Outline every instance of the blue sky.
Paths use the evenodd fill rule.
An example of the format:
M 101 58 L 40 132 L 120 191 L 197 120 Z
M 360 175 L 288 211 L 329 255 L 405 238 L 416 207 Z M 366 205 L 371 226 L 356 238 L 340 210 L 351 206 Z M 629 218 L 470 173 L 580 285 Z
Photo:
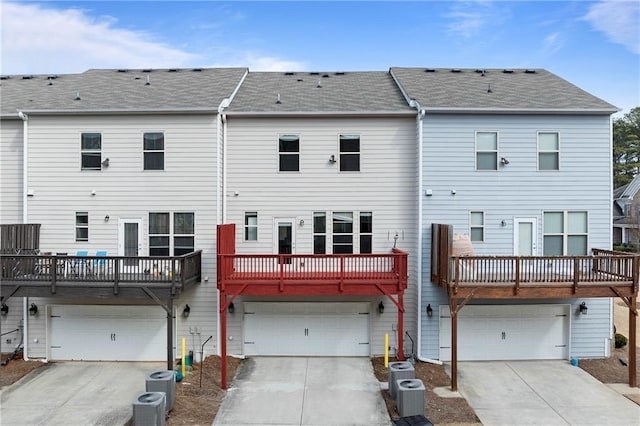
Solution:
M 77 1 L 7 2 L 0 4 L 2 45 L 0 68 L 2 74 L 74 73 L 93 68 L 133 68 L 246 66 L 255 71 L 314 70 L 318 71 L 385 70 L 393 66 L 495 68 L 545 68 L 628 112 L 630 108 L 640 105 L 640 2 L 619 0 L 577 1 L 429 1 L 387 2 L 381 1 L 333 2 L 165 1 Z

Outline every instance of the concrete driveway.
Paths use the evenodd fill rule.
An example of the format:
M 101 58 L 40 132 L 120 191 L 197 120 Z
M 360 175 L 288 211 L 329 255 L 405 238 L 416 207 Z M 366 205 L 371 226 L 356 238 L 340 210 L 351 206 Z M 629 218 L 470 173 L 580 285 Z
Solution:
M 502 362 L 462 362 L 458 364 L 458 388 L 461 395 L 465 397 L 484 425 L 598 425 L 640 425 L 640 407 L 608 386 L 601 383 L 580 368 L 572 366 L 566 361 L 504 361 Z
M 227 425 L 354 425 L 389 426 L 391 422 L 380 389 L 380 385 L 374 375 L 370 360 L 366 358 L 324 358 L 258 357 L 248 359 L 243 363 L 227 393 L 213 424 L 218 426 Z
M 1 391 L 0 398 L 1 405 L 0 416 L 0 424 L 16 426 L 23 425 L 125 425 L 132 416 L 132 405 L 137 394 L 145 391 L 145 379 L 150 372 L 167 369 L 165 363 L 86 362 L 63 362 L 50 364 L 35 370 L 21 380 Z

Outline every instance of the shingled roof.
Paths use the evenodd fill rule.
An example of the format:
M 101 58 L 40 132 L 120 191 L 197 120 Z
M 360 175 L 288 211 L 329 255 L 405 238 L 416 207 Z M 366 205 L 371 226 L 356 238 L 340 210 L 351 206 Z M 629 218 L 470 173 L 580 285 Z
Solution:
M 200 69 L 110 70 L 90 70 L 80 74 L 17 76 L 2 76 L 0 80 L 0 114 L 5 116 L 17 114 L 17 111 L 50 111 L 54 112 L 105 111 L 121 111 L 125 112 L 146 111 L 216 111 L 223 99 L 231 95 L 247 71 L 247 68 L 204 68 Z
M 616 107 L 590 94 L 550 72 L 543 69 L 454 69 L 438 68 L 434 69 L 393 67 L 391 72 L 408 98 L 417 100 L 428 112 L 462 112 L 466 111 L 487 112 L 544 112 L 598 114 L 609 114 L 619 111 Z
M 388 72 L 375 71 L 367 72 L 250 72 L 238 91 L 227 111 L 230 114 L 238 113 L 291 114 L 301 113 L 382 114 L 408 114 L 415 111 L 410 108 L 396 84 Z

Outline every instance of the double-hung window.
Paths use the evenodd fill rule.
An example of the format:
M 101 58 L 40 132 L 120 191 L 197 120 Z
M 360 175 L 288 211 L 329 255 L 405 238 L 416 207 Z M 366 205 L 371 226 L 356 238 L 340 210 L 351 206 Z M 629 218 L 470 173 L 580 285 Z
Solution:
M 484 212 L 478 211 L 470 211 L 470 240 L 476 242 L 483 242 L 485 237 L 484 232 L 485 223 Z
M 313 254 L 326 254 L 326 237 L 327 229 L 326 216 L 326 212 L 314 212 L 313 217 Z
M 559 158 L 560 154 L 559 139 L 559 134 L 556 132 L 538 132 L 538 170 L 559 170 Z
M 159 212 L 157 213 L 149 213 L 149 252 L 150 256 L 179 256 L 188 253 L 193 252 L 195 247 L 194 241 L 195 237 L 195 232 L 194 213 L 190 212 L 179 212 L 173 213 Z
M 75 229 L 75 241 L 80 242 L 84 242 L 88 241 L 89 221 L 88 212 L 76 212 Z
M 360 233 L 360 253 L 372 253 L 372 241 L 373 227 L 372 212 L 360 212 L 360 225 L 359 229 Z
M 281 135 L 279 138 L 279 171 L 299 171 L 299 155 L 300 149 L 299 136 L 295 135 Z
M 353 212 L 333 212 L 333 254 L 353 254 Z
M 245 241 L 257 241 L 258 229 L 257 212 L 245 212 L 244 237 Z
M 102 170 L 101 149 L 101 133 L 81 133 L 81 170 Z
M 498 160 L 498 136 L 497 132 L 476 132 L 476 170 L 497 170 Z
M 340 149 L 340 171 L 360 171 L 360 135 L 340 135 L 339 147 Z
M 154 132 L 152 133 L 144 133 L 143 138 L 144 170 L 164 170 L 164 134 L 159 132 Z
M 543 224 L 544 234 L 543 240 L 544 246 L 543 251 L 545 255 L 549 256 L 562 255 L 572 256 L 587 255 L 588 249 L 588 215 L 586 211 L 564 211 L 560 212 L 544 212 L 544 226 Z

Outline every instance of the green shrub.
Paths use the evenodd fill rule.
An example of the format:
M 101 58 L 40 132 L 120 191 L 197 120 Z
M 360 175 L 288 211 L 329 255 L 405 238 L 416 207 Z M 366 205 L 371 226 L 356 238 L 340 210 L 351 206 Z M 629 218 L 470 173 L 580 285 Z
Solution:
M 625 346 L 626 346 L 628 339 L 623 335 L 619 333 L 616 333 L 615 336 L 615 348 L 621 348 Z

